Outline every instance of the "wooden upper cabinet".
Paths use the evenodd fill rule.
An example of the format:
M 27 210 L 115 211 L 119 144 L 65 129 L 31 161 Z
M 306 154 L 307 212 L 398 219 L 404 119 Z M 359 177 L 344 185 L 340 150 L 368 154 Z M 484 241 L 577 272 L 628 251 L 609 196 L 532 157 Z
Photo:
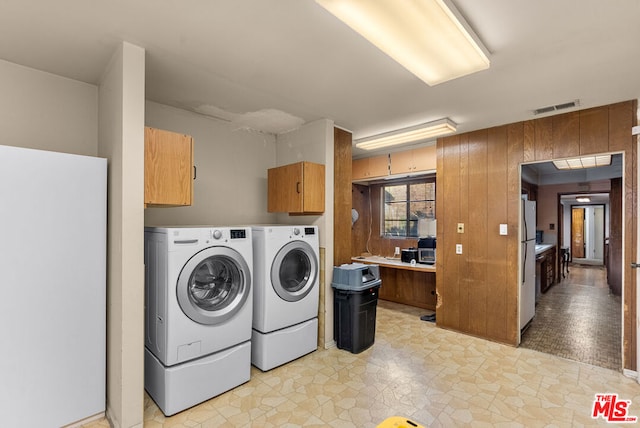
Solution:
M 144 199 L 145 206 L 188 206 L 192 204 L 193 194 L 193 181 L 192 177 L 193 165 L 193 140 L 191 136 L 153 128 L 145 127 L 145 170 Z
M 436 160 L 436 148 L 435 144 L 430 146 L 422 147 L 400 152 L 391 153 L 390 158 L 390 168 L 391 174 L 397 174 L 436 170 L 437 163 Z
M 365 180 L 387 176 L 389 173 L 389 158 L 387 154 L 383 155 L 359 159 L 352 160 L 352 181 Z
M 308 162 L 299 162 L 297 163 L 268 169 L 268 212 L 287 212 L 291 214 L 314 214 L 323 213 L 325 208 L 325 165 Z

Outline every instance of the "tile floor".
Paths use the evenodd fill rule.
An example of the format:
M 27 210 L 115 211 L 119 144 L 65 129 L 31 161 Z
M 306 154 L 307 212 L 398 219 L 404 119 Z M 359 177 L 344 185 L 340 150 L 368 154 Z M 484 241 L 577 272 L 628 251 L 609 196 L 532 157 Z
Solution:
M 528 349 L 511 347 L 437 328 L 433 323 L 419 320 L 423 310 L 379 300 L 375 345 L 357 355 L 338 349 L 320 350 L 266 373 L 253 368 L 250 382 L 172 417 L 166 418 L 147 396 L 145 403 L 144 428 L 170 427 L 375 427 L 387 417 L 401 415 L 429 427 L 494 427 L 591 426 L 608 424 L 601 418 L 594 420 L 590 417 L 595 393 L 617 392 L 621 399 L 631 400 L 630 415 L 640 416 L 640 384 L 616 371 L 579 363 Z M 87 426 L 94 428 L 108 427 L 104 420 Z
M 622 371 L 621 342 L 621 297 L 610 294 L 606 279 L 606 270 L 601 266 L 581 266 L 573 264 L 569 268 L 569 274 L 561 281 L 550 288 L 546 293 L 542 294 L 536 307 L 536 315 L 531 324 L 522 336 L 521 347 L 548 353 L 573 360 L 619 371 Z

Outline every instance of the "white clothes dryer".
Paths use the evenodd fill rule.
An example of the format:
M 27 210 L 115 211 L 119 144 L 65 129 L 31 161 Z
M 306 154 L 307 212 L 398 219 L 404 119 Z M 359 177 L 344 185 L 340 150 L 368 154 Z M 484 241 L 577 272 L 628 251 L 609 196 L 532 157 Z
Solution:
M 253 260 L 251 228 L 203 227 L 172 228 L 146 227 L 145 235 L 145 389 L 166 415 L 171 415 L 211 398 L 249 380 L 253 294 L 252 278 Z
M 319 239 L 317 226 L 300 226 L 279 225 L 275 226 L 252 226 L 254 258 L 254 301 L 252 343 L 252 364 L 262 370 L 266 371 L 307 354 L 317 349 L 319 292 Z

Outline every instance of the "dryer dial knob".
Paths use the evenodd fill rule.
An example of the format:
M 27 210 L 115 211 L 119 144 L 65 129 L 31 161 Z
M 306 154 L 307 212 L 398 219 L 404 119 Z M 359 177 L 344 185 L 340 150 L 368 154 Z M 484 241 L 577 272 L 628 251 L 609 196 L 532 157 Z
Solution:
M 214 239 L 218 240 L 219 239 L 222 237 L 222 232 L 219 230 L 214 230 L 212 235 Z
M 297 236 L 298 235 L 300 234 L 300 229 L 298 228 L 294 228 L 293 233 L 293 234 Z

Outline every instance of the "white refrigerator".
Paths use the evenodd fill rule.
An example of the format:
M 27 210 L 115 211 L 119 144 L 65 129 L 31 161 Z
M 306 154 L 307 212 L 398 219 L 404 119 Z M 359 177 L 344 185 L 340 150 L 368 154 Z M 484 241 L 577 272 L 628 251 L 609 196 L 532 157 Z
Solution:
M 61 427 L 105 412 L 106 309 L 106 159 L 5 146 L 0 146 L 0 340 L 2 347 L 0 354 L 0 413 L 3 427 Z
M 522 280 L 520 290 L 520 329 L 525 328 L 535 315 L 535 298 L 536 294 L 535 285 L 535 254 L 536 232 L 536 201 L 522 200 L 521 253 L 520 267 Z

